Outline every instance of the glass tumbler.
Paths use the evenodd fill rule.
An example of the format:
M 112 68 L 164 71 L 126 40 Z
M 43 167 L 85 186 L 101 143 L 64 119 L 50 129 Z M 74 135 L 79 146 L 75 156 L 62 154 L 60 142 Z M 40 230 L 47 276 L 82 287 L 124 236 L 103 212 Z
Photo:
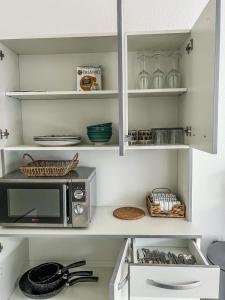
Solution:
M 166 128 L 154 128 L 156 129 L 152 129 L 153 137 L 153 143 L 158 145 L 162 145 L 169 144 L 169 130 Z
M 182 128 L 170 128 L 170 144 L 184 144 L 184 129 Z

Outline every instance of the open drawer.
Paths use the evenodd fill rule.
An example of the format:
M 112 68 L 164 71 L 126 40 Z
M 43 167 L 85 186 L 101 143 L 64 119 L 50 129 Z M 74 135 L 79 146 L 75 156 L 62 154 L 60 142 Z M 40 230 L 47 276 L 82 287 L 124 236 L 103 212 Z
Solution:
M 148 299 L 153 297 L 162 298 L 218 298 L 219 290 L 219 280 L 220 272 L 219 267 L 209 265 L 194 240 L 166 238 L 165 239 L 157 238 L 136 238 L 125 240 L 119 255 L 110 284 L 110 300 L 121 300 L 129 299 L 138 300 L 142 298 Z M 138 260 L 138 251 L 142 248 L 167 252 L 169 251 L 175 254 L 193 255 L 197 261 L 193 264 L 167 264 L 143 263 Z

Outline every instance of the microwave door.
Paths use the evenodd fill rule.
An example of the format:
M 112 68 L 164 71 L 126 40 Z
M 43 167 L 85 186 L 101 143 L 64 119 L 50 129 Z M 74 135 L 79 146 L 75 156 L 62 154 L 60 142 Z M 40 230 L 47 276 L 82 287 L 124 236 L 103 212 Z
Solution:
M 14 183 L 10 184 L 4 184 L 4 187 L 0 187 L 1 191 L 0 212 L 0 223 L 14 226 L 31 226 L 62 227 L 67 226 L 67 197 L 66 193 L 67 189 L 66 185 L 58 184 L 48 184 L 44 183 L 38 184 L 21 184 Z

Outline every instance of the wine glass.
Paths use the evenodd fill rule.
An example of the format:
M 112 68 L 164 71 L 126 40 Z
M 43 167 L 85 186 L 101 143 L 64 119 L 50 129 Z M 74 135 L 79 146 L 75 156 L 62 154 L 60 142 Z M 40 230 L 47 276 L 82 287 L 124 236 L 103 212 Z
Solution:
M 153 88 L 156 89 L 162 89 L 164 87 L 165 83 L 165 74 L 162 69 L 162 59 L 164 55 L 165 54 L 161 51 L 155 51 L 152 56 L 152 57 L 155 61 L 156 69 L 153 74 L 152 83 Z
M 147 72 L 146 67 L 147 60 L 149 57 L 144 54 L 142 54 L 138 56 L 138 60 L 140 67 L 140 71 L 138 75 L 138 77 L 137 84 L 139 89 L 146 89 L 150 88 L 150 84 L 151 78 L 149 73 Z
M 169 56 L 171 63 L 171 68 L 167 75 L 167 84 L 169 88 L 177 88 L 181 87 L 181 74 L 179 71 L 179 58 L 180 54 L 179 51 L 172 51 L 174 52 L 170 52 L 168 56 Z

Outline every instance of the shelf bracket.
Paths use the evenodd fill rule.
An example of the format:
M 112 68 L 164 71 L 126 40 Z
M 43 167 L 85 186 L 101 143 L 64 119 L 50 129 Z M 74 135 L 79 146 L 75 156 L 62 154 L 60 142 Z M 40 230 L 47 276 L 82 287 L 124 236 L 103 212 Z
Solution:
M 5 56 L 2 50 L 0 50 L 0 60 L 2 61 Z
M 194 45 L 193 40 L 193 38 L 191 38 L 186 47 L 186 51 L 189 55 L 192 50 L 193 52 L 193 45 L 194 47 L 193 43 Z

